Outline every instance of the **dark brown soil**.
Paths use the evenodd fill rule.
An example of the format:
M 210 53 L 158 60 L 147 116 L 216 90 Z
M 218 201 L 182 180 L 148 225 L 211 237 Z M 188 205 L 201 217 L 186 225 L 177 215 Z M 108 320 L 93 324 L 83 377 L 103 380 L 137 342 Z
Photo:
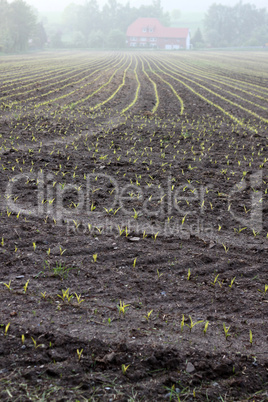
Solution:
M 263 67 L 268 53 L 246 53 L 239 56 L 231 53 L 215 54 L 215 63 L 209 67 L 213 55 L 169 54 L 148 55 L 63 53 L 57 59 L 53 53 L 32 56 L 0 58 L 0 139 L 1 143 L 0 198 L 1 213 L 0 252 L 1 263 L 0 284 L 0 401 L 174 401 L 264 401 L 268 399 L 268 227 L 267 114 L 268 76 Z M 76 103 L 105 84 L 116 70 L 113 80 L 84 102 Z M 228 78 L 234 79 L 243 91 L 228 87 Z M 158 103 L 150 76 L 157 86 L 159 106 L 155 114 L 153 108 Z M 100 72 L 87 77 L 96 69 L 103 69 L 99 79 L 89 84 Z M 138 83 L 135 73 L 136 60 L 140 89 L 134 104 Z M 197 81 L 197 71 L 211 76 Z M 182 98 L 185 108 L 181 115 L 181 105 L 174 91 Z M 248 70 L 247 76 L 242 68 L 246 61 Z M 200 89 L 199 83 L 215 93 Z

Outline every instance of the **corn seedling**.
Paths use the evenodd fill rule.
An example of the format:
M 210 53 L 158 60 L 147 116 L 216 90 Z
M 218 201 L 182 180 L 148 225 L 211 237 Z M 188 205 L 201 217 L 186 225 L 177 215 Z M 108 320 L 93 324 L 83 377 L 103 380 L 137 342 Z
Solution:
M 251 329 L 249 332 L 250 339 L 250 343 L 252 347 L 253 341 L 253 335 Z
M 3 283 L 7 288 L 10 292 L 11 290 L 11 279 L 7 285 L 7 283 Z
M 186 324 L 185 322 L 185 326 L 186 325 L 189 327 L 190 331 L 191 333 L 191 331 L 195 325 L 196 325 L 203 322 L 203 320 L 200 320 L 194 323 L 190 315 L 189 314 L 190 324 Z
M 83 351 L 83 349 L 80 350 L 80 352 L 78 348 L 77 350 L 77 354 L 79 362 L 80 361 Z
M 231 282 L 229 286 L 231 289 L 233 285 L 236 278 L 237 277 L 235 277 L 231 279 Z
M 29 280 L 25 283 L 24 288 L 24 293 L 28 292 L 27 291 L 28 286 L 29 282 Z
M 127 366 L 124 364 L 123 363 L 121 367 L 123 375 L 126 375 L 126 373 L 128 369 L 130 366 L 131 365 L 127 365 Z
M 97 253 L 93 255 L 93 262 L 96 263 L 97 259 L 97 255 L 99 255 Z
M 225 253 L 228 253 L 229 249 L 226 245 L 222 243 L 223 247 L 224 247 Z
M 9 328 L 10 327 L 10 323 L 8 323 L 5 327 L 4 335 L 6 336 Z
M 119 312 L 119 316 L 120 316 L 122 312 L 123 316 L 127 310 L 126 306 L 127 307 L 131 305 L 130 304 L 126 304 L 120 300 L 120 304 L 118 305 L 117 306 Z
M 262 292 L 259 288 L 258 291 L 265 294 L 266 294 L 266 293 L 268 290 L 268 284 L 265 284 L 264 292 L 263 290 Z M 6 285 L 6 284 L 5 283 L 5 285 Z
M 84 303 L 84 299 L 81 299 L 81 293 L 78 297 L 77 293 L 74 293 L 76 297 L 77 303 L 80 305 L 83 301 Z
M 137 256 L 134 260 L 133 264 L 133 268 L 137 267 L 136 266 Z
M 35 350 L 36 349 L 42 345 L 37 345 L 37 341 L 32 337 L 31 338 L 33 342 Z
M 139 215 L 137 211 L 133 208 L 134 212 L 134 215 L 132 217 L 135 219 L 137 219 Z
M 182 227 L 184 225 L 186 217 L 187 217 L 187 214 L 183 217 L 182 222 Z
M 69 287 L 68 289 L 64 291 L 62 288 L 62 296 L 60 295 L 56 295 L 60 298 L 64 301 L 65 301 L 65 298 L 69 303 L 70 301 L 73 297 L 73 295 L 69 295 Z
M 120 238 L 123 233 L 124 233 L 125 229 L 123 229 L 118 225 L 119 232 Z
M 185 323 L 185 319 L 184 315 L 182 315 L 181 326 L 181 332 L 183 332 L 184 327 Z
M 209 322 L 209 321 L 206 321 L 205 326 L 203 331 L 204 333 L 205 336 L 208 328 Z
M 153 310 L 152 310 L 147 313 L 148 314 L 144 316 L 146 319 L 148 323 L 149 321 L 150 315 L 152 314 Z
M 225 325 L 225 323 L 223 323 L 223 327 L 226 341 L 228 337 L 232 335 L 229 334 L 230 327 L 227 328 Z
M 160 278 L 163 274 L 162 272 L 161 274 L 157 268 L 157 275 L 159 280 Z
M 24 345 L 25 341 L 25 336 L 26 335 L 22 334 L 21 339 L 22 345 Z
M 189 267 L 188 271 L 187 280 L 189 281 L 191 277 L 191 271 Z
M 219 275 L 219 274 L 215 276 L 217 277 L 215 277 L 213 282 L 210 283 L 215 286 L 217 282 L 217 280 L 219 276 Z
M 61 249 L 63 248 L 59 247 L 60 251 L 60 255 L 62 256 L 66 250 L 67 249 Z
M 155 242 L 157 237 L 159 233 L 159 232 L 157 232 L 157 233 L 153 235 L 153 238 Z

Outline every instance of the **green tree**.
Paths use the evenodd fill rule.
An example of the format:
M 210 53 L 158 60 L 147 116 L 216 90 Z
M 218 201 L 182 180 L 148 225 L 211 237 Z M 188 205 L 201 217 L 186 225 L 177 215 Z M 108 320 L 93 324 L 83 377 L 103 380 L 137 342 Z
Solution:
M 93 31 L 95 31 L 99 29 L 101 22 L 101 16 L 97 0 L 90 0 L 86 2 L 84 6 L 79 7 L 78 16 L 78 27 L 77 27 L 83 34 L 86 39 L 88 39 L 89 34 Z
M 32 37 L 32 46 L 33 48 L 42 49 L 47 42 L 47 37 L 46 32 L 42 23 L 40 22 L 35 25 L 34 31 Z
M 9 23 L 8 18 L 9 6 L 6 0 L 0 0 L 0 51 L 8 51 L 12 43 L 11 32 L 10 34 Z
M 28 47 L 28 43 L 30 38 L 34 31 L 36 24 L 37 18 L 29 5 L 25 1 L 21 0 L 15 0 L 9 4 L 8 21 L 10 32 L 12 39 L 11 51 L 25 51 Z
M 205 17 L 205 21 L 206 36 L 208 40 L 213 47 L 232 46 L 241 46 L 248 42 L 258 28 L 267 26 L 267 13 L 265 9 L 257 9 L 253 4 L 244 4 L 241 1 L 232 7 L 224 6 L 220 4 L 212 4 L 209 9 Z
M 202 33 L 199 27 L 198 28 L 195 33 L 191 40 L 191 42 L 195 48 L 203 47 L 204 45 L 204 41 Z
M 88 46 L 92 48 L 103 48 L 105 45 L 106 44 L 105 39 L 105 35 L 101 30 L 97 30 L 92 32 L 91 32 L 88 38 Z
M 109 34 L 108 37 L 108 43 L 111 48 L 122 48 L 126 46 L 126 37 L 124 32 L 123 32 L 119 29 L 112 29 Z

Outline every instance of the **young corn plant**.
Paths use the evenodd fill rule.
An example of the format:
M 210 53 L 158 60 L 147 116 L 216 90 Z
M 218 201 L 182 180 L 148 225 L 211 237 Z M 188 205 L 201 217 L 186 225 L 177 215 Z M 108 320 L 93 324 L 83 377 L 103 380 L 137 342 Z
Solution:
M 196 322 L 193 322 L 193 321 L 190 315 L 189 314 L 190 324 L 185 323 L 185 325 L 189 327 L 190 331 L 191 333 L 191 331 L 195 325 L 196 325 L 203 322 L 205 320 L 200 320 Z
M 265 284 L 264 291 L 263 291 L 259 289 L 257 290 L 260 292 L 264 294 L 266 294 L 266 293 L 268 290 L 268 284 Z
M 224 248 L 226 254 L 227 252 L 228 254 L 229 249 L 223 242 L 222 244 Z
M 5 327 L 4 335 L 6 336 L 9 328 L 10 326 L 10 321 Z
M 86 300 L 82 299 L 81 298 L 81 293 L 78 297 L 77 293 L 73 293 L 75 294 L 78 305 L 79 305 Z
M 231 336 L 229 333 L 230 327 L 227 328 L 225 325 L 225 323 L 223 323 L 223 327 L 226 341 L 230 335 Z
M 144 316 L 146 319 L 148 323 L 149 321 L 149 319 L 153 311 L 153 310 L 152 310 L 147 313 L 148 314 Z
M 124 364 L 123 363 L 121 367 L 123 375 L 126 375 L 126 373 L 128 369 L 130 366 L 131 365 L 127 365 L 127 366 Z
M 182 318 L 180 328 L 181 326 L 181 332 L 183 332 L 184 327 L 185 323 L 185 319 L 184 314 L 182 314 Z
M 65 302 L 66 299 L 68 303 L 69 301 L 70 303 L 70 301 L 73 297 L 73 295 L 69 295 L 69 287 L 68 289 L 64 291 L 62 288 L 62 296 L 60 295 L 56 295 L 60 298 Z
M 161 274 L 157 268 L 157 275 L 159 280 L 163 274 L 162 272 Z
M 118 305 L 117 306 L 119 312 L 119 316 L 121 316 L 121 314 L 125 315 L 125 313 L 128 309 L 126 308 L 131 305 L 130 304 L 126 304 L 120 300 L 120 304 Z
M 189 281 L 191 277 L 191 271 L 189 267 L 188 271 L 187 280 Z
M 96 253 L 97 254 L 93 254 L 93 262 L 96 263 L 98 254 Z
M 7 288 L 10 292 L 12 290 L 11 287 L 11 279 L 7 285 L 7 283 L 3 283 Z
M 217 280 L 219 276 L 219 275 L 219 274 L 215 276 L 217 277 L 215 277 L 213 282 L 210 283 L 215 286 L 217 282 Z
M 29 279 L 25 284 L 23 290 L 24 288 L 24 293 L 28 292 L 27 291 L 28 286 L 29 282 Z
M 206 321 L 203 332 L 204 332 L 204 335 L 206 335 L 209 323 L 209 321 Z
M 79 352 L 79 349 L 77 349 L 77 354 L 79 362 L 80 361 L 82 356 L 83 350 L 82 348 Z
M 231 284 L 230 282 L 229 286 L 231 289 L 233 285 L 236 278 L 237 277 L 235 277 L 231 279 Z
M 38 345 L 36 340 L 32 337 L 31 338 L 33 342 L 35 350 L 36 349 L 42 345 Z
M 253 335 L 251 329 L 249 332 L 249 337 L 250 339 L 249 340 L 252 347 L 253 341 Z

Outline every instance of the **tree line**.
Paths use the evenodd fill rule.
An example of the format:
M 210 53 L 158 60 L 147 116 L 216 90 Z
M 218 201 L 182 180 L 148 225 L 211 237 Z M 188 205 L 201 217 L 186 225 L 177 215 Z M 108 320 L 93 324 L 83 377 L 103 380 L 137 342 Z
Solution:
M 200 29 L 196 31 L 195 35 L 192 39 L 192 43 L 197 47 L 203 47 L 204 45 L 214 47 L 224 47 L 255 46 L 263 46 L 268 44 L 268 14 L 266 8 L 258 9 L 254 5 L 240 1 L 232 7 L 214 3 L 210 7 L 205 16 L 203 34 Z
M 116 0 L 107 0 L 106 4 L 101 9 L 97 0 L 89 0 L 83 5 L 79 5 L 71 4 L 64 10 L 63 15 L 62 31 L 65 35 L 69 33 L 72 41 L 71 46 L 89 47 L 98 48 L 106 47 L 117 48 L 121 48 L 125 46 L 126 40 L 126 32 L 129 25 L 140 17 L 153 17 L 157 18 L 165 25 L 170 25 L 169 13 L 164 11 L 160 0 L 152 0 L 152 4 L 147 6 L 133 7 L 128 3 L 124 5 Z
M 126 32 L 129 25 L 140 17 L 156 17 L 166 26 L 179 26 L 180 14 L 179 10 L 174 10 L 170 13 L 164 11 L 161 0 L 152 0 L 151 5 L 137 7 L 133 7 L 128 3 L 123 5 L 117 0 L 107 0 L 106 4 L 101 8 L 96 0 L 88 0 L 82 5 L 71 4 L 62 12 L 62 23 L 55 29 L 48 29 L 48 36 L 42 24 L 38 19 L 37 13 L 23 0 L 14 0 L 9 3 L 5 0 L 0 0 L 0 51 L 11 52 L 17 52 L 24 51 L 30 48 L 35 49 L 41 49 L 45 46 L 55 48 L 67 47 L 84 48 L 123 48 L 126 43 Z M 257 9 L 254 5 L 240 2 L 233 6 L 226 6 L 214 3 L 209 8 L 202 23 L 202 29 L 197 29 L 192 38 L 192 44 L 196 47 L 255 46 L 268 44 L 268 15 L 266 9 Z
M 31 47 L 42 48 L 47 41 L 46 33 L 42 24 L 38 20 L 37 16 L 32 7 L 22 0 L 15 0 L 10 3 L 5 0 L 0 0 L 0 51 L 9 52 L 22 52 L 28 50 L 29 46 Z

